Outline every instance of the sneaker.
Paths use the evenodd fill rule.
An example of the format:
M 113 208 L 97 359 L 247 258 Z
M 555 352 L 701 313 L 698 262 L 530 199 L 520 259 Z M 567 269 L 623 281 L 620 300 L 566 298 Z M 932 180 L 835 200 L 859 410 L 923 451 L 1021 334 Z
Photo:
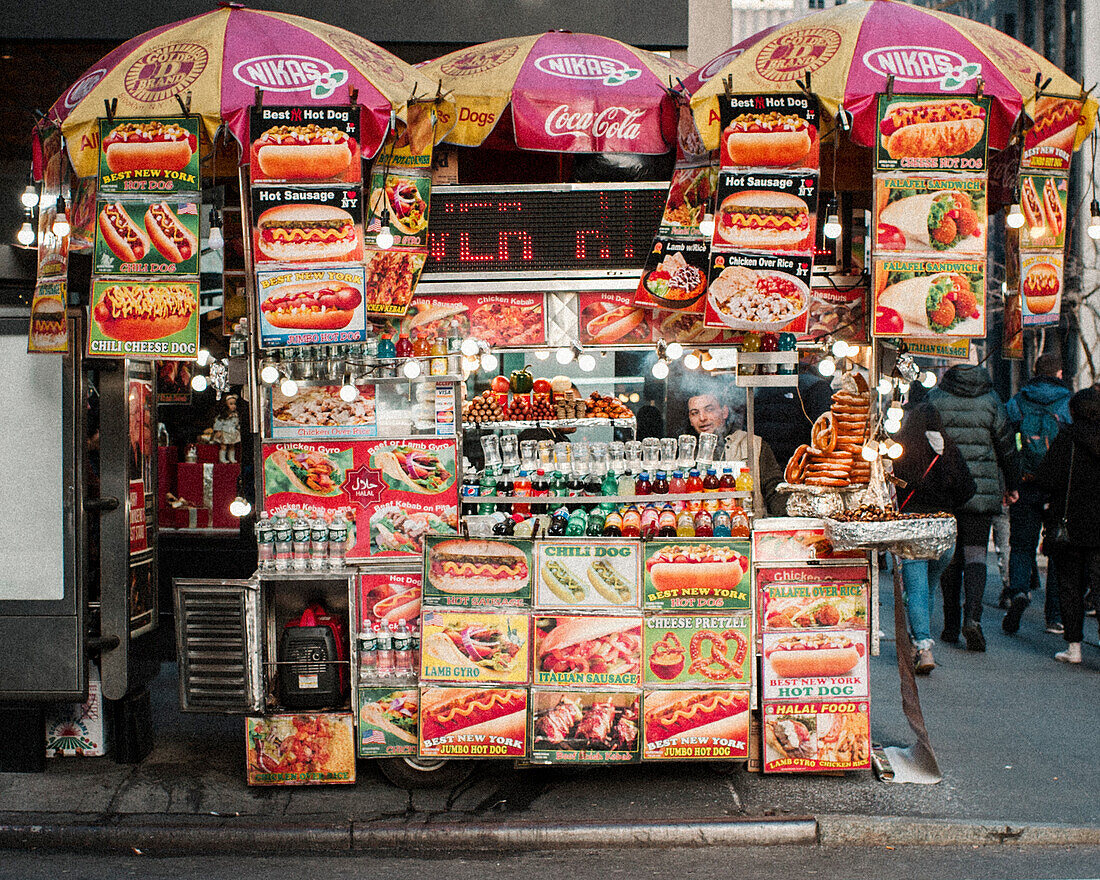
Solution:
M 998 607 L 1003 610 L 1009 609 L 1012 597 L 1012 594 L 1007 587 L 1002 589 L 998 602 Z
M 1060 622 L 1048 623 L 1044 631 L 1053 634 L 1064 634 L 1064 625 Z
M 1022 615 L 1030 603 L 1029 597 L 1025 594 L 1018 594 L 1011 599 L 1009 608 L 1002 622 L 1002 629 L 1006 634 L 1013 635 L 1018 631 Z
M 1097 610 L 1094 608 L 1089 608 L 1085 611 L 1085 615 L 1089 617 L 1097 617 Z
M 977 652 L 986 652 L 986 643 L 980 623 L 971 621 L 963 625 L 962 634 L 966 642 L 966 647 L 968 651 Z
M 917 651 L 915 655 L 914 666 L 915 674 L 927 676 L 936 667 L 931 650 L 926 648 Z
M 958 644 L 960 635 L 958 631 L 954 631 L 945 629 L 941 632 L 940 641 L 951 644 Z
M 1082 662 L 1081 643 L 1068 643 L 1065 651 L 1054 654 L 1056 661 L 1072 664 L 1079 664 Z

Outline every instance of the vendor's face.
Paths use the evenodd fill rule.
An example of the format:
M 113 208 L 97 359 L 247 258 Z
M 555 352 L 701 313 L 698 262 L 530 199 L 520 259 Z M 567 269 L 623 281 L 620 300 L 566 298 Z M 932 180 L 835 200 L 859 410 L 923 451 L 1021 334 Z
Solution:
M 729 416 L 729 408 L 720 404 L 714 396 L 709 394 L 690 397 L 688 403 L 688 418 L 693 429 L 697 432 L 721 433 Z

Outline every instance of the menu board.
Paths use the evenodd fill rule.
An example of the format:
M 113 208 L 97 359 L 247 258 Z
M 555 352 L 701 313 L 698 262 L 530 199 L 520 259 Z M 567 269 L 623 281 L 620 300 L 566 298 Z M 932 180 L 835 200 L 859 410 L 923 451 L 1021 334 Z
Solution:
M 426 248 L 431 182 L 431 176 L 417 171 L 399 171 L 395 172 L 377 172 L 371 175 L 368 202 L 369 227 L 372 232 L 381 231 L 383 218 L 397 246 Z
M 643 759 L 677 760 L 690 759 L 725 760 L 748 758 L 748 741 L 750 693 L 748 689 L 736 690 L 647 690 L 643 694 Z
M 703 313 L 702 298 L 706 292 L 709 267 L 709 246 L 703 239 L 681 239 L 657 236 L 642 273 L 633 301 L 640 307 L 683 312 Z
M 824 521 L 819 519 L 796 517 L 778 517 L 756 522 L 751 539 L 753 558 L 757 563 L 842 559 L 865 559 L 866 553 L 860 550 L 836 551 L 825 536 Z
M 250 785 L 354 784 L 356 777 L 353 713 L 317 713 L 245 718 L 246 754 L 246 778 Z
M 806 319 L 806 331 L 798 337 L 800 341 L 818 340 L 827 336 L 857 344 L 868 343 L 869 337 L 868 302 L 870 288 L 859 277 L 834 280 L 829 276 L 814 276 L 810 294 L 810 304 Z
M 1020 241 L 1019 245 L 1022 250 L 1041 248 L 1063 250 L 1065 243 L 1068 192 L 1068 177 L 1028 173 L 1020 175 L 1019 181 L 1021 210 L 1025 221 L 1019 231 Z
M 1073 149 L 1084 103 L 1081 96 L 1042 95 L 1037 97 L 1030 111 L 1034 124 L 1025 131 L 1020 165 L 1021 169 L 1069 172 Z
M 820 163 L 819 109 L 816 97 L 800 93 L 785 94 L 739 94 L 730 96 L 720 104 L 722 132 L 720 139 L 720 167 L 783 168 L 817 170 Z
M 1020 284 L 1021 296 L 1019 301 L 1023 327 L 1059 323 L 1061 302 L 1063 290 L 1064 257 L 1062 252 L 1020 251 Z
M 703 238 L 698 228 L 705 214 L 710 213 L 717 184 L 718 169 L 705 154 L 699 158 L 678 162 L 673 172 L 666 204 L 658 229 L 659 235 Z
M 534 623 L 534 684 L 560 687 L 636 687 L 641 684 L 642 620 L 640 614 L 611 616 L 582 615 L 536 616 Z
M 514 683 L 525 684 L 529 681 L 530 649 L 530 619 L 526 612 L 477 612 L 424 609 L 421 619 L 420 681 L 425 682 Z
M 662 337 L 659 329 L 662 318 L 669 316 L 652 312 L 635 305 L 633 291 L 597 291 L 577 293 L 577 304 L 579 319 L 578 338 L 581 344 L 603 348 L 622 347 L 639 347 Z
M 53 226 L 57 216 L 57 206 L 61 191 L 64 150 L 60 128 L 51 126 L 45 130 L 36 128 L 34 136 L 38 138 L 42 154 L 42 184 L 38 206 L 37 229 L 37 263 L 36 276 L 38 280 L 55 276 L 66 276 L 69 249 L 72 244 L 72 235 L 60 236 L 53 233 Z
M 523 540 L 451 538 L 429 536 L 425 541 L 423 582 L 426 602 L 434 607 L 474 609 L 490 606 L 498 609 L 529 608 L 532 600 L 532 542 Z
M 875 259 L 872 274 L 875 314 L 872 332 L 876 336 L 939 338 L 944 337 L 962 337 L 983 338 L 986 331 L 985 260 L 905 259 Z
M 764 743 L 763 772 L 783 772 L 866 769 L 871 766 L 869 702 L 865 700 L 833 701 L 779 703 L 765 704 L 763 711 Z
M 693 615 L 651 614 L 646 617 L 644 628 L 644 682 L 647 687 L 746 685 L 751 681 L 752 650 L 751 614 L 745 611 L 720 615 Z
M 255 264 L 288 263 L 346 264 L 360 262 L 363 258 L 362 191 L 357 187 L 306 188 L 293 186 L 256 186 L 252 188 L 253 256 Z
M 484 342 L 494 349 L 544 345 L 546 341 L 545 312 L 545 294 L 517 292 L 513 293 L 448 294 L 414 297 L 412 302 L 400 325 L 402 331 L 410 334 L 415 331 L 426 332 L 430 335 L 458 336 L 463 339 L 471 337 Z
M 419 719 L 419 691 L 416 687 L 396 688 L 358 688 L 358 757 L 380 757 L 406 755 L 415 755 L 417 751 L 417 734 Z
M 472 688 L 423 686 L 420 690 L 421 721 L 418 753 L 423 757 L 482 758 L 517 758 L 526 756 L 526 744 L 528 691 L 524 688 L 484 687 Z
M 365 285 L 366 310 L 371 316 L 400 317 L 405 315 L 427 258 L 426 252 L 404 248 L 381 250 L 367 248 L 365 263 L 366 276 Z
M 749 332 L 801 332 L 805 330 L 811 298 L 810 293 L 812 258 L 808 256 L 791 256 L 737 252 L 713 252 L 703 318 L 705 325 Z
M 875 254 L 896 253 L 925 253 L 946 257 L 985 257 L 987 242 L 987 182 L 985 178 L 956 175 L 933 177 L 882 176 L 875 178 Z
M 359 342 L 366 340 L 366 315 L 363 307 L 364 291 L 364 270 L 360 267 L 329 269 L 303 267 L 299 269 L 257 272 L 257 290 L 260 320 L 260 345 L 264 348 Z
M 791 631 L 798 632 L 837 628 L 866 628 L 869 603 L 869 569 L 866 563 L 860 565 L 808 565 L 758 567 L 756 575 L 761 630 L 766 631 Z
M 377 571 L 367 569 L 360 574 L 358 588 L 359 632 L 374 624 L 392 625 L 404 620 L 415 630 L 420 617 L 422 597 L 420 572 L 396 571 Z
M 198 205 L 195 201 L 174 203 L 163 201 L 153 203 L 113 201 L 98 201 L 93 270 L 97 275 L 197 275 L 199 270 L 199 218 Z
M 198 116 L 174 118 L 120 118 L 100 120 L 99 147 L 98 193 L 100 197 L 112 195 L 141 196 L 153 195 L 162 196 L 186 193 L 196 193 L 200 190 L 198 141 L 200 120 Z
M 88 356 L 121 357 L 149 360 L 157 359 L 192 360 L 197 357 L 199 333 L 199 282 L 177 279 L 169 282 L 138 279 L 111 280 L 94 278 L 93 282 L 87 350 Z
M 990 98 L 971 95 L 958 95 L 946 98 L 928 95 L 880 94 L 878 98 L 877 117 L 877 138 L 875 146 L 875 172 L 958 172 L 985 173 L 986 167 Z
M 751 599 L 749 570 L 751 549 L 747 541 L 727 539 L 683 539 L 679 540 L 651 540 L 644 544 L 644 557 L 643 605 L 646 610 L 679 612 L 741 610 L 750 609 Z
M 816 230 L 817 202 L 817 176 L 813 174 L 796 174 L 761 171 L 724 170 L 719 177 L 712 248 L 720 249 L 812 254 Z
M 534 556 L 535 566 L 536 602 L 539 608 L 559 608 L 571 611 L 611 611 L 639 607 L 641 544 L 636 541 L 617 542 L 607 540 L 563 539 L 555 542 L 541 541 L 536 543 Z
M 577 691 L 548 690 L 535 688 L 530 693 L 531 717 L 529 759 L 532 763 L 555 764 L 604 764 L 637 762 L 640 757 L 640 692 L 606 691 L 597 690 Z
M 355 385 L 356 395 L 349 401 L 341 397 L 342 385 L 305 385 L 300 382 L 297 393 L 291 397 L 282 393 L 281 383 L 276 382 L 266 389 L 269 396 L 267 436 L 276 439 L 303 439 L 372 437 L 378 434 L 376 403 L 376 384 Z
M 68 322 L 66 315 L 67 293 L 67 283 L 64 279 L 40 280 L 36 285 L 31 307 L 31 318 L 28 337 L 28 353 L 66 353 L 69 348 Z
M 424 537 L 430 533 L 453 535 L 457 533 L 458 488 L 455 481 L 455 439 L 437 438 L 390 440 L 273 441 L 262 444 L 264 510 L 275 516 L 296 509 L 322 514 L 341 513 L 351 518 L 355 533 L 349 541 L 348 558 L 358 560 L 408 557 L 422 553 Z
M 249 110 L 250 176 L 253 183 L 267 181 L 308 183 L 359 183 L 363 177 L 359 138 L 360 107 L 350 106 L 254 106 Z
M 763 696 L 765 700 L 812 699 L 864 697 L 869 696 L 868 635 L 865 630 L 844 630 L 781 632 L 763 631 Z

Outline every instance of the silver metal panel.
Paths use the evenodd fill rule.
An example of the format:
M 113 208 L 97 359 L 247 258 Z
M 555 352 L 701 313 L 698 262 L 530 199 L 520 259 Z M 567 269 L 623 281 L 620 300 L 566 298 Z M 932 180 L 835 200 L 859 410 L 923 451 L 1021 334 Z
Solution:
M 445 190 L 446 194 L 470 195 L 485 194 L 499 195 L 510 193 L 539 192 L 627 191 L 654 190 L 668 191 L 669 183 L 665 181 L 651 181 L 641 182 L 552 183 L 503 185 L 499 184 L 447 186 Z

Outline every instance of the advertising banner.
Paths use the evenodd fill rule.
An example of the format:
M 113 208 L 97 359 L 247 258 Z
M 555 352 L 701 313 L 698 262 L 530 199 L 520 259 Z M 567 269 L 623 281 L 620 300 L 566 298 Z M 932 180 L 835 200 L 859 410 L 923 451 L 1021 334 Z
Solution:
M 751 680 L 753 658 L 750 648 L 752 641 L 751 615 L 747 611 L 734 614 L 705 616 L 647 615 L 644 624 L 644 682 L 647 687 L 676 686 L 725 686 L 747 685 Z
M 706 241 L 699 239 L 685 239 L 657 236 L 645 265 L 633 300 L 636 305 L 646 308 L 684 312 L 703 313 L 702 299 L 706 291 L 709 266 L 709 247 Z
M 115 195 L 137 196 L 199 193 L 200 188 L 198 139 L 200 120 L 197 116 L 173 118 L 131 118 L 101 119 L 98 182 L 99 197 Z
M 250 175 L 252 182 L 272 181 L 306 183 L 359 183 L 362 179 L 359 133 L 360 108 L 356 106 L 253 106 L 249 111 Z
M 1022 319 L 1022 326 L 1033 326 L 1059 323 L 1063 281 L 1064 259 L 1062 252 L 1020 252 L 1020 276 Z
M 710 211 L 717 184 L 718 168 L 704 158 L 703 161 L 677 162 L 671 181 L 665 208 L 659 225 L 658 234 L 668 236 L 683 236 L 695 238 L 702 238 L 698 227 L 704 216 Z
M 875 172 L 958 172 L 981 173 L 986 171 L 989 106 L 989 98 L 970 95 L 958 95 L 947 98 L 929 95 L 879 94 L 876 121 L 878 136 L 875 148 Z
M 260 324 L 260 343 L 263 348 L 360 342 L 366 339 L 366 315 L 363 307 L 364 271 L 360 266 L 337 269 L 305 268 L 295 270 L 257 272 Z
M 868 655 L 868 634 L 866 630 L 775 632 L 763 632 L 763 695 L 766 700 L 867 697 L 869 693 Z
M 807 316 L 805 333 L 798 336 L 799 341 L 820 340 L 827 336 L 855 344 L 866 344 L 869 340 L 868 304 L 870 292 L 866 283 L 851 283 L 859 279 L 850 278 L 834 283 L 830 280 L 831 276 L 813 278 L 816 283 L 810 290 L 810 304 Z
M 199 283 L 195 281 L 107 280 L 93 278 L 87 356 L 120 357 L 149 360 L 193 360 L 197 357 L 199 333 Z
M 750 609 L 751 600 L 750 579 L 750 546 L 747 541 L 723 539 L 650 540 L 644 544 L 645 563 L 643 607 L 648 610 L 682 612 L 704 611 L 714 612 Z
M 428 171 L 402 171 L 376 172 L 371 175 L 368 202 L 368 232 L 375 234 L 381 230 L 384 220 L 398 247 L 425 248 L 427 243 L 431 181 Z
M 562 539 L 553 541 L 537 541 L 534 546 L 536 606 L 541 609 L 560 608 L 572 611 L 608 611 L 639 608 L 641 543 L 636 541 L 583 540 Z
M 530 695 L 531 707 L 531 721 L 529 759 L 532 763 L 559 764 L 604 764 L 637 762 L 640 757 L 640 692 L 532 690 Z
M 426 332 L 430 335 L 458 336 L 463 339 L 469 336 L 484 342 L 495 349 L 546 345 L 545 312 L 545 293 L 509 293 L 455 294 L 415 296 L 400 326 L 402 331 L 410 334 L 415 331 Z
M 319 714 L 277 715 L 245 718 L 247 783 L 252 785 L 353 784 L 356 778 L 355 765 L 356 752 L 352 713 L 327 713 Z
M 199 275 L 199 216 L 197 203 L 193 201 L 174 203 L 163 201 L 150 204 L 131 201 L 98 201 L 93 270 L 98 275 Z
M 489 613 L 425 609 L 421 616 L 420 681 L 463 682 L 487 684 L 505 683 L 526 684 L 529 680 L 530 644 L 530 618 L 526 612 Z
M 836 551 L 825 536 L 824 521 L 801 518 L 770 518 L 765 522 L 758 522 L 752 533 L 752 548 L 753 558 L 757 563 L 841 559 L 866 559 L 865 552 L 860 550 Z
M 1019 245 L 1021 249 L 1036 248 L 1049 248 L 1063 250 L 1065 242 L 1068 190 L 1068 177 L 1033 174 L 1022 174 L 1019 179 L 1020 205 L 1025 221 L 1019 232 Z
M 530 608 L 531 602 L 532 542 L 523 540 L 444 538 L 430 536 L 425 539 L 425 551 L 423 579 L 426 603 L 438 608 Z
M 68 323 L 66 315 L 67 283 L 64 279 L 42 280 L 36 285 L 31 307 L 31 319 L 28 338 L 28 353 L 66 353 L 69 349 Z
M 714 220 L 713 248 L 720 249 L 812 254 L 815 240 L 817 209 L 817 176 L 761 171 L 725 171 L 720 174 Z
M 1072 157 L 1072 152 L 1084 102 L 1081 97 L 1073 97 L 1054 95 L 1044 95 L 1037 98 L 1031 112 L 1035 122 L 1024 134 L 1022 154 L 1020 164 L 1021 169 L 1068 172 Z
M 660 318 L 668 316 L 648 311 L 635 305 L 633 291 L 578 292 L 577 301 L 579 317 L 578 338 L 582 345 L 590 345 L 598 347 L 635 347 L 653 342 L 661 336 L 659 330 Z
M 405 315 L 427 258 L 426 251 L 394 248 L 383 250 L 367 248 L 365 263 L 366 278 L 365 285 L 366 312 L 372 316 L 389 317 L 401 317 Z
M 421 715 L 419 755 L 423 757 L 451 757 L 484 758 L 497 757 L 520 758 L 526 755 L 528 692 L 526 688 L 471 688 L 421 687 Z
M 709 289 L 705 301 L 704 323 L 710 327 L 720 327 L 745 332 L 802 332 L 806 329 L 809 306 L 812 259 L 807 256 L 787 256 L 755 253 L 715 252 L 711 257 Z
M 257 186 L 252 188 L 253 257 L 255 264 L 286 263 L 348 264 L 363 261 L 362 191 L 357 187 L 344 188 L 335 185 L 327 188 L 308 188 L 289 186 Z
M 399 755 L 415 755 L 417 751 L 417 736 L 419 717 L 419 690 L 415 687 L 404 689 L 380 688 L 358 688 L 358 757 L 381 757 Z
M 983 177 L 954 175 L 935 177 L 881 176 L 875 177 L 874 218 L 875 237 L 874 250 L 877 255 L 890 253 L 928 254 L 946 257 L 985 257 L 987 242 L 987 180 Z
M 720 102 L 722 132 L 720 142 L 720 164 L 723 169 L 732 167 L 781 168 L 817 170 L 820 164 L 819 112 L 817 98 L 801 93 L 786 94 L 738 94 Z
M 873 267 L 873 281 L 875 316 L 872 332 L 876 336 L 929 338 L 950 337 L 984 338 L 986 331 L 985 258 L 978 260 L 906 259 L 875 259 Z
M 870 737 L 869 704 L 866 699 L 853 701 L 765 703 L 763 709 L 764 731 L 764 772 L 778 772 L 866 769 L 870 767 Z
M 422 583 L 420 572 L 398 571 L 374 571 L 369 569 L 362 572 L 359 577 L 359 626 L 360 632 L 376 623 L 390 625 L 404 620 L 416 631 L 421 611 Z
M 300 382 L 297 394 L 289 397 L 282 393 L 280 383 L 276 382 L 266 389 L 271 401 L 268 406 L 269 422 L 266 435 L 274 439 L 303 439 L 373 437 L 378 433 L 374 384 L 356 385 L 356 396 L 348 402 L 340 396 L 341 384 L 307 386 Z
M 643 695 L 643 758 L 666 760 L 700 759 L 715 760 L 735 760 L 748 758 L 748 738 L 750 691 L 746 689 L 732 690 L 646 690 Z
M 605 616 L 583 615 L 536 617 L 534 628 L 535 654 L 533 679 L 535 684 L 562 687 L 637 687 L 641 683 L 642 619 L 638 614 L 629 616 Z
M 853 565 L 757 567 L 756 580 L 763 631 L 790 630 L 798 631 L 841 628 L 846 629 L 866 628 L 868 619 L 869 568 L 865 565 Z

